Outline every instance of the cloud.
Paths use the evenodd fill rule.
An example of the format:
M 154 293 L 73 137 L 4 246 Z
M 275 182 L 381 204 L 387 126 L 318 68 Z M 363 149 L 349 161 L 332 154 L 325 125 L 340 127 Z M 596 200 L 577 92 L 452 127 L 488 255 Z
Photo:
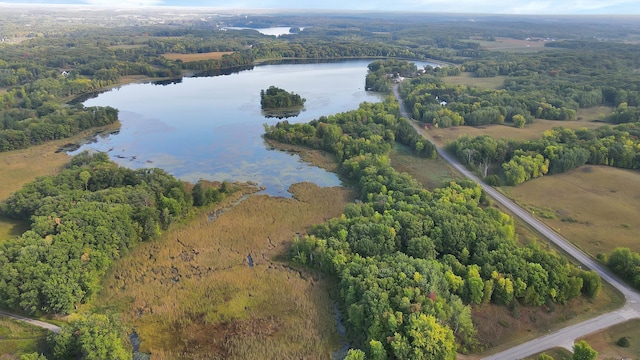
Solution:
M 163 5 L 164 1 L 162 0 L 83 0 L 83 3 L 90 5 L 106 6 L 115 7 L 127 7 L 150 6 L 156 6 Z
M 399 7 L 412 7 L 416 10 L 438 12 L 456 12 L 510 14 L 587 14 L 604 13 L 609 14 L 616 13 L 620 13 L 622 8 L 626 14 L 640 13 L 640 6 L 636 0 L 568 0 L 564 1 L 556 0 L 531 1 L 515 0 L 507 2 L 468 0 L 459 0 L 455 1 L 443 0 L 401 0 L 395 4 Z

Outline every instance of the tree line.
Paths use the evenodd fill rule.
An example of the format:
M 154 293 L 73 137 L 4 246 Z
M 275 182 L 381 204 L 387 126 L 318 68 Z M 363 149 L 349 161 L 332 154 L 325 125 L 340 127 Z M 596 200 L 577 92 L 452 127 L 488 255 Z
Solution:
M 558 127 L 545 131 L 540 139 L 526 141 L 496 140 L 487 134 L 475 137 L 463 136 L 447 145 L 447 150 L 456 155 L 462 163 L 479 171 L 480 175 L 486 178 L 495 185 L 501 182 L 511 185 L 516 185 L 548 173 L 553 174 L 565 172 L 585 164 L 614 166 L 619 168 L 636 169 L 640 167 L 640 123 L 630 123 L 614 126 L 605 126 L 592 130 L 584 128 L 576 130 Z M 493 174 L 489 174 L 489 168 L 495 169 Z

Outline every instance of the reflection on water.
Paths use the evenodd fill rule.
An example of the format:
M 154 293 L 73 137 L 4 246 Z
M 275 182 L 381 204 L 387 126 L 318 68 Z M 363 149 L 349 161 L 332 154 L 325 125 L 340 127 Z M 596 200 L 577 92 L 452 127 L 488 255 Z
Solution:
M 380 95 L 364 91 L 368 60 L 318 64 L 265 65 L 224 76 L 208 77 L 189 77 L 158 86 L 151 84 L 130 84 L 103 93 L 85 102 L 85 106 L 108 105 L 120 109 L 121 127 L 119 133 L 95 138 L 94 142 L 84 144 L 72 154 L 89 149 L 107 152 L 114 161 L 129 168 L 159 167 L 184 180 L 194 182 L 200 179 L 215 181 L 229 180 L 252 181 L 266 188 L 268 194 L 278 196 L 290 196 L 287 190 L 291 184 L 307 180 L 322 186 L 335 186 L 340 184 L 336 175 L 301 161 L 297 155 L 271 150 L 261 137 L 264 131 L 263 124 L 274 125 L 278 119 L 265 119 L 260 108 L 260 90 L 272 85 L 293 91 L 307 99 L 304 110 L 289 122 L 306 122 L 323 116 L 356 109 L 362 101 L 380 101 Z

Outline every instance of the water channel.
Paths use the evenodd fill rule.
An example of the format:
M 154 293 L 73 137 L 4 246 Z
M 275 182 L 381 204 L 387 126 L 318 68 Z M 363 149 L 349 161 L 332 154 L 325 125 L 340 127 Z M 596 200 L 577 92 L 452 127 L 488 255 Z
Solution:
M 272 85 L 297 93 L 307 99 L 304 110 L 296 118 L 289 118 L 289 122 L 306 122 L 323 116 L 356 109 L 362 101 L 376 102 L 380 100 L 380 94 L 364 91 L 367 66 L 372 60 L 352 60 L 329 63 L 261 65 L 241 72 L 211 77 L 187 77 L 175 82 L 131 84 L 110 90 L 84 102 L 86 106 L 111 106 L 120 110 L 121 129 L 117 133 L 100 136 L 87 142 L 71 154 L 87 150 L 106 151 L 112 160 L 124 166 L 132 168 L 159 167 L 183 180 L 195 182 L 199 179 L 214 180 L 252 181 L 266 188 L 265 193 L 275 196 L 291 196 L 287 191 L 291 184 L 302 181 L 310 181 L 322 186 L 333 186 L 341 184 L 336 175 L 301 161 L 297 155 L 272 150 L 263 140 L 264 124 L 273 124 L 279 120 L 264 117 L 260 108 L 260 91 Z

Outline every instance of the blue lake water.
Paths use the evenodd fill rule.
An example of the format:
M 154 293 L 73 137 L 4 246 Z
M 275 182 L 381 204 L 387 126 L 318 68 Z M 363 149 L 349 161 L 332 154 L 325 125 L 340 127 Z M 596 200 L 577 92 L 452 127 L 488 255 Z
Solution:
M 287 119 L 291 122 L 306 122 L 323 116 L 356 109 L 362 101 L 377 102 L 381 95 L 363 90 L 369 60 L 355 60 L 335 63 L 262 65 L 246 71 L 223 76 L 183 78 L 181 82 L 166 85 L 142 84 L 130 84 L 106 92 L 84 102 L 86 106 L 111 106 L 120 110 L 121 129 L 119 133 L 100 137 L 83 145 L 71 155 L 86 150 L 106 151 L 114 161 L 129 168 L 159 167 L 184 180 L 194 182 L 200 179 L 212 180 L 251 181 L 266 187 L 265 193 L 276 196 L 289 196 L 287 190 L 291 184 L 307 180 L 322 186 L 335 186 L 341 184 L 336 175 L 301 161 L 298 156 L 270 149 L 263 139 L 264 124 L 274 124 L 279 120 L 262 116 L 260 105 L 260 91 L 272 85 L 297 93 L 307 99 L 304 111 L 297 117 Z

